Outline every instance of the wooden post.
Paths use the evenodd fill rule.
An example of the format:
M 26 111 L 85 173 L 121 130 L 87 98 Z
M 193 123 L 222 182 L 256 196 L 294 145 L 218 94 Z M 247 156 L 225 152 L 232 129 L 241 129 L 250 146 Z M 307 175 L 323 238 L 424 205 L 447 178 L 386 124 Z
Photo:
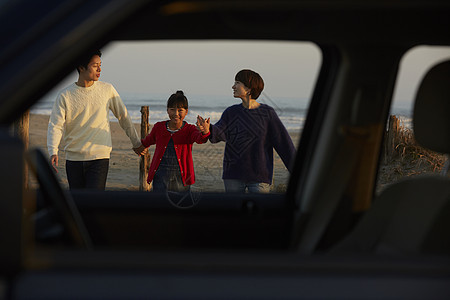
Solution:
M 385 148 L 385 162 L 386 162 L 394 157 L 396 153 L 396 148 L 398 140 L 398 137 L 400 125 L 400 121 L 395 115 L 391 115 L 389 118 L 387 134 L 386 133 Z
M 148 184 L 147 181 L 148 174 L 150 163 L 150 155 L 148 151 L 145 155 L 141 156 L 140 161 L 140 172 L 139 179 L 140 183 L 139 190 L 142 191 L 150 191 L 151 187 L 151 184 Z M 149 133 L 149 106 L 141 106 L 141 138 L 144 139 Z
M 22 116 L 17 119 L 14 123 L 14 135 L 22 140 L 24 145 L 24 150 L 27 151 L 29 146 L 29 112 L 28 110 L 22 114 Z M 24 168 L 23 173 L 24 171 L 24 178 L 23 176 L 24 184 L 23 186 L 26 190 L 28 187 L 28 169 L 27 164 L 24 164 Z

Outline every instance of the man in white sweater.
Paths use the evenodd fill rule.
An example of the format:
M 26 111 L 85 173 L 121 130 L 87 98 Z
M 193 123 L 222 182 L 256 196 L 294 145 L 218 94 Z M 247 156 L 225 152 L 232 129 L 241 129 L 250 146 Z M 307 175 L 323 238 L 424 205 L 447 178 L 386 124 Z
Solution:
M 79 75 L 78 80 L 60 92 L 54 104 L 48 127 L 47 144 L 52 166 L 57 172 L 58 160 L 58 150 L 62 137 L 64 142 L 64 148 L 66 159 L 66 171 L 70 189 L 105 189 L 110 157 L 112 146 L 109 119 L 109 111 L 113 112 L 119 123 L 131 141 L 133 150 L 142 145 L 135 128 L 124 104 L 116 90 L 111 84 L 99 81 L 101 70 L 101 52 L 97 51 L 87 56 L 77 67 Z

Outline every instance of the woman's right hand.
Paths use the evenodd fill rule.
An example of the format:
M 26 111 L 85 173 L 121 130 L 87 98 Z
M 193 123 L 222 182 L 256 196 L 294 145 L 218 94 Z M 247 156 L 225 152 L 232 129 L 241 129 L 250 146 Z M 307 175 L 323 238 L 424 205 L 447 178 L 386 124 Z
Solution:
M 210 118 L 206 119 L 198 115 L 196 124 L 199 131 L 204 135 L 208 134 L 210 130 Z

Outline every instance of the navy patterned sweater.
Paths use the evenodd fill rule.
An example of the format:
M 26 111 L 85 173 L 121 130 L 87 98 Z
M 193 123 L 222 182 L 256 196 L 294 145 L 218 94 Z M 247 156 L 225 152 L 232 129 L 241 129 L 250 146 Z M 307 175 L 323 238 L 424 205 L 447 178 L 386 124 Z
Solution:
M 247 109 L 241 104 L 237 104 L 227 108 L 223 113 L 219 121 L 215 124 L 211 125 L 209 138 L 212 143 L 216 143 L 222 141 L 226 142 L 223 164 L 223 179 L 237 179 L 246 182 L 259 182 L 272 183 L 273 169 L 273 149 L 275 149 L 281 158 L 287 168 L 291 173 L 296 152 L 292 141 L 286 129 L 272 107 L 261 103 L 257 109 Z

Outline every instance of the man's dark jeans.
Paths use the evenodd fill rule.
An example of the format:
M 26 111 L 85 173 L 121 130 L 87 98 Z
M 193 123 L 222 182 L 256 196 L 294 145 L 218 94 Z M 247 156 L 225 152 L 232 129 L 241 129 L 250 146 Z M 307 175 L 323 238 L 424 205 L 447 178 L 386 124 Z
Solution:
M 74 161 L 66 160 L 66 172 L 69 185 L 71 190 L 76 189 L 86 189 L 105 190 L 106 183 L 109 166 L 109 159 L 97 159 L 99 160 L 81 161 Z

